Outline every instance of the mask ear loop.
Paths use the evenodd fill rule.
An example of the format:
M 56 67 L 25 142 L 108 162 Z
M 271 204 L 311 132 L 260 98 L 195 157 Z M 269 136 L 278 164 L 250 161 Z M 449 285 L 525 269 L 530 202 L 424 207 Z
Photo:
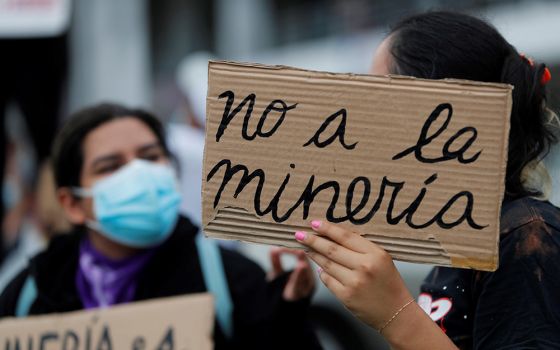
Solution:
M 78 187 L 72 187 L 71 189 L 71 193 L 78 197 L 85 198 L 93 197 L 93 193 L 92 193 L 91 189 L 87 189 Z
M 88 219 L 85 222 L 85 226 L 90 229 L 99 233 L 103 233 L 104 231 L 100 224 L 97 221 Z
M 78 197 L 82 198 L 86 198 L 93 197 L 93 193 L 92 193 L 91 189 L 87 189 L 78 187 L 72 187 L 71 190 L 72 194 Z M 103 232 L 103 230 L 101 226 L 97 221 L 89 219 L 86 219 L 85 223 L 84 223 L 86 227 L 95 231 L 99 232 Z

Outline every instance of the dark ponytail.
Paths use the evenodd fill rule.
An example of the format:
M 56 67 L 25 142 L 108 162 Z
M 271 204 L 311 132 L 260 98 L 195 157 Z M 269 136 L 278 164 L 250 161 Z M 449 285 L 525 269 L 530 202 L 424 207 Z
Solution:
M 515 48 L 508 43 L 495 28 L 482 20 L 468 15 L 450 12 L 429 12 L 407 18 L 396 24 L 390 34 L 390 50 L 392 57 L 392 73 L 430 79 L 454 78 L 488 82 L 499 82 L 514 85 L 506 183 L 506 198 L 516 198 L 528 195 L 540 195 L 540 193 L 523 187 L 521 173 L 527 164 L 544 156 L 555 139 L 552 133 L 546 126 L 547 122 L 545 85 L 541 81 L 545 68 L 544 64 L 536 64 L 520 55 Z
M 534 65 L 528 60 L 519 55 L 513 47 L 512 52 L 505 60 L 500 81 L 514 86 L 509 143 L 507 174 L 506 194 L 511 197 L 518 197 L 522 195 L 540 195 L 522 187 L 521 174 L 524 167 L 530 162 L 544 156 L 549 150 L 550 145 L 555 141 L 554 135 L 546 126 L 547 121 L 545 88 L 541 81 L 545 68 L 544 64 Z

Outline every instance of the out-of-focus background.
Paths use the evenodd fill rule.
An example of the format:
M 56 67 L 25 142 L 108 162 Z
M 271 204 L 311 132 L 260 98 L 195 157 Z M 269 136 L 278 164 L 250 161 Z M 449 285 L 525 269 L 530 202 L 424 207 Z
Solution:
M 204 130 L 207 63 L 209 59 L 223 59 L 287 65 L 334 72 L 367 73 L 374 50 L 383 38 L 389 25 L 401 17 L 428 9 L 456 9 L 479 15 L 493 23 L 518 50 L 549 66 L 553 77 L 549 85 L 551 107 L 558 112 L 560 81 L 560 1 L 552 0 L 110 0 L 0 0 L 0 118 L 1 149 L 0 154 L 0 173 L 4 173 L 2 184 L 2 249 L 0 271 L 0 290 L 26 263 L 27 259 L 43 247 L 51 235 L 64 230 L 67 225 L 56 205 L 49 170 L 42 166 L 47 158 L 52 134 L 69 113 L 82 107 L 103 101 L 112 101 L 151 109 L 166 123 L 172 148 L 177 154 L 182 171 L 181 182 L 185 197 L 182 209 L 196 222 L 200 222 L 200 183 Z M 311 313 L 326 349 L 377 349 L 385 346 L 376 333 L 358 322 L 323 288 L 318 288 Z M 397 263 L 411 291 L 415 292 L 430 266 Z M 559 203 L 560 155 L 555 148 L 546 160 L 556 188 L 552 200 Z M 267 247 L 239 244 L 232 247 L 242 250 L 268 268 Z

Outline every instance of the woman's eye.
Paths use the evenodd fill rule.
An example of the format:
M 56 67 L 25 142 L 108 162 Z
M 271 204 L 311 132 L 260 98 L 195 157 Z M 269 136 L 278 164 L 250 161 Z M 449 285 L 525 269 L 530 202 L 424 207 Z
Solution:
M 155 162 L 161 160 L 162 154 L 158 154 L 160 153 L 156 154 L 151 154 L 142 156 L 141 159 L 142 159 Z
M 108 174 L 117 171 L 121 166 L 121 164 L 108 164 L 99 166 L 95 169 L 95 173 L 98 174 Z

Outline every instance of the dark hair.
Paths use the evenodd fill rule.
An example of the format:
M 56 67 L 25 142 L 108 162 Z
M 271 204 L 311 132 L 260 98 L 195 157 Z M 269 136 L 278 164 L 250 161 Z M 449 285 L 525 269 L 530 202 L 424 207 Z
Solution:
M 80 179 L 83 160 L 83 141 L 90 132 L 103 124 L 113 120 L 125 117 L 129 117 L 137 119 L 144 123 L 155 135 L 162 147 L 166 155 L 170 157 L 170 152 L 165 141 L 165 135 L 163 126 L 155 116 L 148 112 L 141 109 L 132 109 L 116 104 L 104 103 L 79 110 L 70 116 L 68 121 L 62 128 L 58 134 L 53 144 L 52 157 L 55 180 L 57 187 L 61 187 L 80 186 Z
M 390 52 L 392 56 L 392 73 L 430 79 L 456 78 L 488 82 L 499 82 L 514 85 L 506 182 L 506 197 L 511 198 L 541 194 L 524 188 L 521 179 L 521 172 L 528 163 L 547 153 L 551 144 L 555 141 L 553 134 L 546 126 L 546 102 L 545 87 L 541 82 L 545 64 L 534 64 L 520 55 L 514 47 L 508 43 L 496 29 L 482 20 L 465 14 L 439 11 L 420 14 L 402 20 L 393 27 L 389 35 Z

